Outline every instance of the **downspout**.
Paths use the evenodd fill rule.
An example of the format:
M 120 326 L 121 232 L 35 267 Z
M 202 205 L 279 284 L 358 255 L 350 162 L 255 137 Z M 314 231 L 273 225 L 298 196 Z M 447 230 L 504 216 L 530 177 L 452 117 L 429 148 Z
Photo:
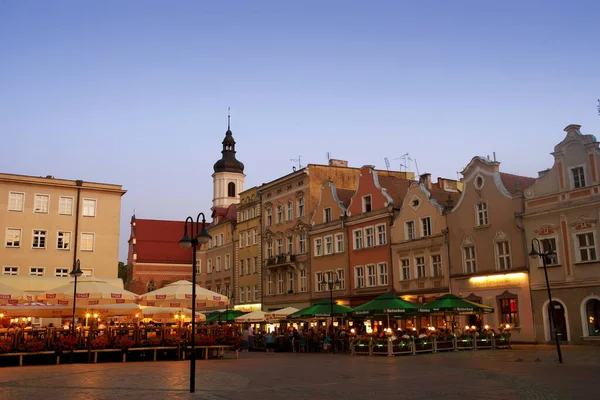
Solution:
M 341 228 L 344 235 L 344 240 L 345 252 L 347 259 L 348 275 L 347 273 L 348 280 L 347 285 L 348 303 L 350 305 L 350 300 L 352 296 L 352 286 L 354 277 L 352 271 L 350 264 L 350 259 L 349 236 L 346 230 L 346 225 L 345 223 L 347 218 L 346 209 L 340 217 L 341 223 Z
M 525 198 L 521 195 L 521 212 L 515 214 L 515 223 L 517 227 L 521 232 L 522 242 L 525 260 L 528 273 L 528 285 L 530 300 L 530 308 L 532 311 L 532 324 L 533 329 L 534 341 L 537 342 L 536 320 L 536 316 L 534 307 L 533 302 L 533 297 L 531 287 L 531 278 L 530 273 L 531 269 L 530 260 L 528 256 L 528 250 L 526 234 L 524 227 L 523 216 L 525 212 Z
M 261 290 L 261 311 L 265 311 L 264 308 L 264 284 L 263 280 L 264 274 L 264 268 L 265 268 L 263 260 L 263 254 L 262 252 L 263 248 L 262 243 L 263 245 L 263 217 L 262 213 L 263 209 L 262 198 L 262 191 L 258 189 L 257 194 L 259 198 L 259 213 L 260 223 L 259 221 L 260 229 L 259 252 L 260 257 L 259 258 L 260 265 L 259 272 L 259 282 Z
M 74 246 L 73 259 L 73 265 L 75 265 L 77 260 L 77 254 L 79 231 L 79 222 L 80 200 L 81 188 L 83 184 L 83 180 L 76 180 L 77 192 L 76 208 L 75 229 Z
M 391 241 L 391 234 L 392 226 L 394 222 L 394 218 L 396 209 L 392 207 L 390 211 L 390 221 L 389 228 L 388 233 L 389 231 L 387 243 L 389 250 L 389 263 L 390 287 L 388 288 L 388 292 L 393 293 L 395 292 L 394 287 L 394 280 L 393 255 L 393 251 Z
M 447 259 L 448 269 L 447 267 L 448 275 L 448 292 L 452 295 L 451 276 L 451 260 L 450 243 L 450 239 L 448 221 L 448 214 L 450 211 L 447 207 L 444 211 L 445 223 L 445 228 L 443 232 L 444 236 L 444 240 L 446 247 Z

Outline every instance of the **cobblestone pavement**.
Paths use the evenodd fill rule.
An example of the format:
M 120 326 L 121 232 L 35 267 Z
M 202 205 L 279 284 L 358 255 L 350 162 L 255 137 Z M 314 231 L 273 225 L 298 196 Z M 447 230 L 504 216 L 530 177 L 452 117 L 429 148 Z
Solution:
M 541 400 L 599 398 L 596 384 L 600 362 L 600 347 L 565 346 L 563 351 L 565 364 L 559 365 L 556 361 L 555 347 L 550 346 L 516 346 L 511 350 L 488 350 L 395 357 L 378 357 L 319 354 L 287 354 L 241 353 L 239 361 L 230 359 L 197 362 L 197 393 L 189 394 L 189 362 L 152 362 L 60 365 L 0 368 L 0 399 L 25 399 L 32 400 L 53 398 L 70 399 L 161 399 L 165 398 L 214 400 L 259 398 L 282 399 L 325 399 L 329 398 L 362 399 L 374 396 L 378 399 L 518 399 L 537 399 Z

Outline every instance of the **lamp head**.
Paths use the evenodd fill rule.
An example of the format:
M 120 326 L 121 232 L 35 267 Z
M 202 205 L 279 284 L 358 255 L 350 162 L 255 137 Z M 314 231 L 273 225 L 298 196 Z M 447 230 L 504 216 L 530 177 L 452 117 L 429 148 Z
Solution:
M 186 231 L 183 236 L 180 240 L 179 243 L 182 248 L 186 249 L 191 247 L 192 245 L 191 241 Z
M 531 250 L 529 254 L 530 258 L 531 257 L 539 256 L 540 254 L 535 248 L 534 241 L 532 241 L 531 246 Z
M 207 244 L 211 241 L 212 237 L 211 236 L 206 229 L 205 222 L 202 223 L 202 228 L 196 237 L 197 240 L 199 244 L 204 245 L 202 244 Z
M 80 267 L 80 260 L 77 260 L 73 267 L 73 269 L 69 274 L 74 277 L 79 277 L 83 275 L 83 273 Z

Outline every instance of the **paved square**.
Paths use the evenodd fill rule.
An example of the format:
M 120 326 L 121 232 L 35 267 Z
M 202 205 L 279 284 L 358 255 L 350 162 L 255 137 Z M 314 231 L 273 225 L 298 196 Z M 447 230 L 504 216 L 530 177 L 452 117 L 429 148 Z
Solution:
M 600 347 L 586 347 L 564 346 L 565 364 L 559 365 L 556 361 L 555 348 L 551 346 L 516 346 L 511 350 L 488 350 L 395 357 L 376 357 L 321 354 L 289 354 L 240 353 L 240 360 L 197 361 L 197 393 L 188 393 L 189 362 L 151 362 L 19 367 L 0 368 L 0 399 L 27 399 L 32 400 L 53 398 L 70 399 L 162 399 L 166 398 L 187 399 L 315 399 L 341 398 L 346 399 L 482 399 L 582 399 L 599 398 L 597 386 L 598 373 L 596 369 L 600 366 Z

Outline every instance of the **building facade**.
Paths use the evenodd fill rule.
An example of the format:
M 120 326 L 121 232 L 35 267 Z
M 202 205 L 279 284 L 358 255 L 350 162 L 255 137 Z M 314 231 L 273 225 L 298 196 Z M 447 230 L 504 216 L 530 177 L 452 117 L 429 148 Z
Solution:
M 497 329 L 500 325 L 511 324 L 513 341 L 534 342 L 533 319 L 529 283 L 528 260 L 522 221 L 520 217 L 524 210 L 523 189 L 532 184 L 534 179 L 499 172 L 500 162 L 475 156 L 462 172 L 463 176 L 463 190 L 457 204 L 447 216 L 449 229 L 451 288 L 453 293 L 469 300 L 494 307 L 494 314 L 466 316 L 459 320 L 460 325 L 478 325 L 487 324 Z
M 125 192 L 120 185 L 87 182 L 79 180 L 58 179 L 51 176 L 37 177 L 12 174 L 0 174 L 0 225 L 4 234 L 4 245 L 0 247 L 0 261 L 3 275 L 59 277 L 67 277 L 77 259 L 81 261 L 81 267 L 85 275 L 101 278 L 118 278 L 118 260 L 121 198 Z
M 537 342 L 545 342 L 556 339 L 576 343 L 585 343 L 600 339 L 600 259 L 598 246 L 600 207 L 600 177 L 598 167 L 600 163 L 598 142 L 594 136 L 582 134 L 579 125 L 570 125 L 565 128 L 566 137 L 553 148 L 554 165 L 549 170 L 543 171 L 533 185 L 525 190 L 526 199 L 524 221 L 528 245 L 534 239 L 539 239 L 544 252 L 551 248 L 557 253 L 548 259 L 547 273 L 552 291 L 553 304 L 551 309 L 547 293 L 543 265 L 540 259 L 531 259 L 530 275 Z M 549 313 L 553 308 L 556 330 L 552 326 Z

